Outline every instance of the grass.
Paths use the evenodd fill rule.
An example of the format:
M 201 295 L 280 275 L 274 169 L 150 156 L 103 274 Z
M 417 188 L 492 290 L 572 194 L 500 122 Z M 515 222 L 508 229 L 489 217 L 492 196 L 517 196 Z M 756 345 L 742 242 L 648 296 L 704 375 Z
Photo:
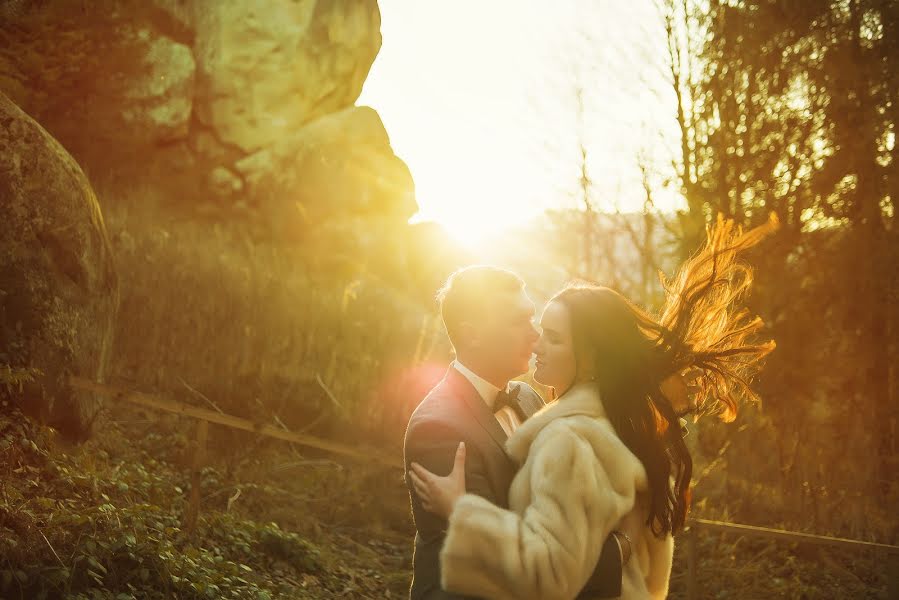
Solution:
M 395 375 L 414 362 L 424 327 L 430 340 L 440 335 L 433 318 L 434 300 L 420 301 L 411 283 L 390 279 L 389 268 L 373 269 L 374 263 L 387 261 L 384 256 L 362 258 L 331 240 L 326 244 L 310 239 L 296 246 L 268 241 L 210 222 L 161 217 L 159 212 L 133 202 L 107 210 L 107 219 L 121 284 L 121 297 L 110 378 L 210 408 L 210 404 L 237 416 L 270 422 L 276 417 L 294 431 L 308 427 L 327 433 L 348 424 L 393 438 L 401 437 L 407 415 L 402 413 L 405 389 Z
M 121 594 L 150 598 L 338 598 L 378 598 L 403 596 L 407 585 L 408 523 L 385 520 L 385 516 L 404 514 L 406 501 L 398 486 L 379 485 L 385 473 L 298 454 L 283 443 L 259 446 L 239 465 L 228 465 L 215 455 L 202 471 L 200 516 L 196 531 L 189 533 L 182 528 L 190 483 L 184 457 L 191 424 L 122 405 L 105 412 L 97 425 L 102 433 L 79 447 L 64 447 L 56 435 L 11 411 L 0 418 L 0 447 L 4 483 L 0 505 L 0 595 L 5 598 L 118 598 Z M 397 506 L 395 511 L 377 511 L 381 504 Z

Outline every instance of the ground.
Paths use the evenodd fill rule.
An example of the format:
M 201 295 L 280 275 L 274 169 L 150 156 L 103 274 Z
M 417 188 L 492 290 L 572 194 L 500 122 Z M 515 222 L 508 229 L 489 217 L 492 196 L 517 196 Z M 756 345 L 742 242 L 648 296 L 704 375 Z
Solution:
M 194 421 L 124 404 L 109 403 L 96 421 L 92 440 L 77 446 L 65 444 L 53 431 L 36 425 L 5 405 L 0 416 L 0 592 L 1 598 L 308 598 L 313 599 L 406 598 L 410 579 L 412 531 L 401 470 L 339 460 L 279 441 L 211 424 L 207 462 L 201 473 L 199 518 L 194 532 L 185 531 L 185 516 L 190 490 Z M 701 598 L 886 598 L 886 556 L 797 546 L 733 536 L 704 534 L 699 543 Z M 686 559 L 680 539 L 671 582 L 671 598 L 686 598 Z
M 214 425 L 210 427 L 208 459 L 201 476 L 201 503 L 195 532 L 187 533 L 184 520 L 190 489 L 190 442 L 195 422 L 126 405 L 109 404 L 96 421 L 93 439 L 76 447 L 65 443 L 51 430 L 36 425 L 12 410 L 0 419 L 0 453 L 3 482 L 0 507 L 0 598 L 95 598 L 141 597 L 164 598 L 386 598 L 406 596 L 411 569 L 411 532 L 401 471 L 337 461 L 325 456 L 309 456 L 299 447 Z

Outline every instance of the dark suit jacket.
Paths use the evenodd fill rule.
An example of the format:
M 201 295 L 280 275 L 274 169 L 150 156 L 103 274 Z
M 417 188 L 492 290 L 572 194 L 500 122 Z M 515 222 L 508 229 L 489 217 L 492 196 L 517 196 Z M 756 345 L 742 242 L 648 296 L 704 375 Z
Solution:
M 463 440 L 466 445 L 466 491 L 479 495 L 501 507 L 508 508 L 508 489 L 519 466 L 506 454 L 504 446 L 507 436 L 474 387 L 461 373 L 451 367 L 444 378 L 426 397 L 411 416 L 404 439 L 404 456 L 407 473 L 413 461 L 436 474 L 444 476 L 450 472 L 458 445 Z M 439 552 L 444 539 L 447 525 L 446 520 L 424 510 L 411 483 L 407 479 L 416 533 L 413 558 L 413 579 L 410 591 L 410 600 L 462 600 L 462 596 L 443 591 L 440 586 Z M 616 541 L 610 536 L 604 547 L 595 571 L 581 595 L 593 598 L 618 597 L 621 592 L 621 555 Z M 526 384 L 515 382 L 520 388 L 518 398 L 521 409 L 528 417 L 545 405 L 538 394 Z

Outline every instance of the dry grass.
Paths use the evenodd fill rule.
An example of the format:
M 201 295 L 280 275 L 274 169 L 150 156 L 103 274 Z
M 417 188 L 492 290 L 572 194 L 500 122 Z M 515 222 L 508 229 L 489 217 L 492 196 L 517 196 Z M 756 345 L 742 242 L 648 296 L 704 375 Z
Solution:
M 293 246 L 262 240 L 220 224 L 161 217 L 159 212 L 135 202 L 107 209 L 107 220 L 121 281 L 121 298 L 111 378 L 135 383 L 141 387 L 209 407 L 213 404 L 226 412 L 270 423 L 280 421 L 291 429 L 311 428 L 326 433 L 348 424 L 398 437 L 405 423 L 404 403 L 396 374 L 413 362 L 425 326 L 428 339 L 439 334 L 431 317 L 433 306 L 415 301 L 411 292 L 388 280 L 338 247 L 309 243 Z

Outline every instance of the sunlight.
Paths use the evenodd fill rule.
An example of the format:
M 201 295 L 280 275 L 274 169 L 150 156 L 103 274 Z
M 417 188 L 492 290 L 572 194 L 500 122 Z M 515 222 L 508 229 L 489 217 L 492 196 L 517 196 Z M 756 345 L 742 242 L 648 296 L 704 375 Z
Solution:
M 499 205 L 486 205 L 484 210 L 473 216 L 467 213 L 448 210 L 441 214 L 429 219 L 423 219 L 419 216 L 413 219 L 412 223 L 432 221 L 440 225 L 457 243 L 470 250 L 478 250 L 488 245 L 492 237 L 502 234 L 511 226 L 520 223 L 507 221 L 503 206 Z
M 477 246 L 495 234 L 540 216 L 545 210 L 579 207 L 579 142 L 587 145 L 591 192 L 598 210 L 639 210 L 644 200 L 638 157 L 648 162 L 660 180 L 670 177 L 671 152 L 679 144 L 674 120 L 669 113 L 668 85 L 659 75 L 658 66 L 665 57 L 652 0 L 624 4 L 571 0 L 552 4 L 500 1 L 485 3 L 464 0 L 450 5 L 406 0 L 381 1 L 383 44 L 357 103 L 374 107 L 382 117 L 395 153 L 408 164 L 414 178 L 420 211 L 415 220 L 438 222 L 466 247 Z M 586 111 L 582 122 L 575 118 L 575 88 L 584 87 Z M 661 193 L 659 210 L 670 210 L 680 200 Z
M 420 209 L 415 221 L 432 221 L 442 225 L 454 239 L 471 250 L 483 245 L 490 238 L 539 215 L 542 211 L 538 195 L 550 191 L 552 184 L 545 172 L 536 171 L 530 179 L 521 177 L 510 151 L 505 150 L 500 137 L 484 142 L 488 146 L 494 146 L 493 155 L 504 158 L 491 162 L 474 161 L 466 157 L 465 148 L 444 148 L 444 160 L 422 162 L 414 172 Z

